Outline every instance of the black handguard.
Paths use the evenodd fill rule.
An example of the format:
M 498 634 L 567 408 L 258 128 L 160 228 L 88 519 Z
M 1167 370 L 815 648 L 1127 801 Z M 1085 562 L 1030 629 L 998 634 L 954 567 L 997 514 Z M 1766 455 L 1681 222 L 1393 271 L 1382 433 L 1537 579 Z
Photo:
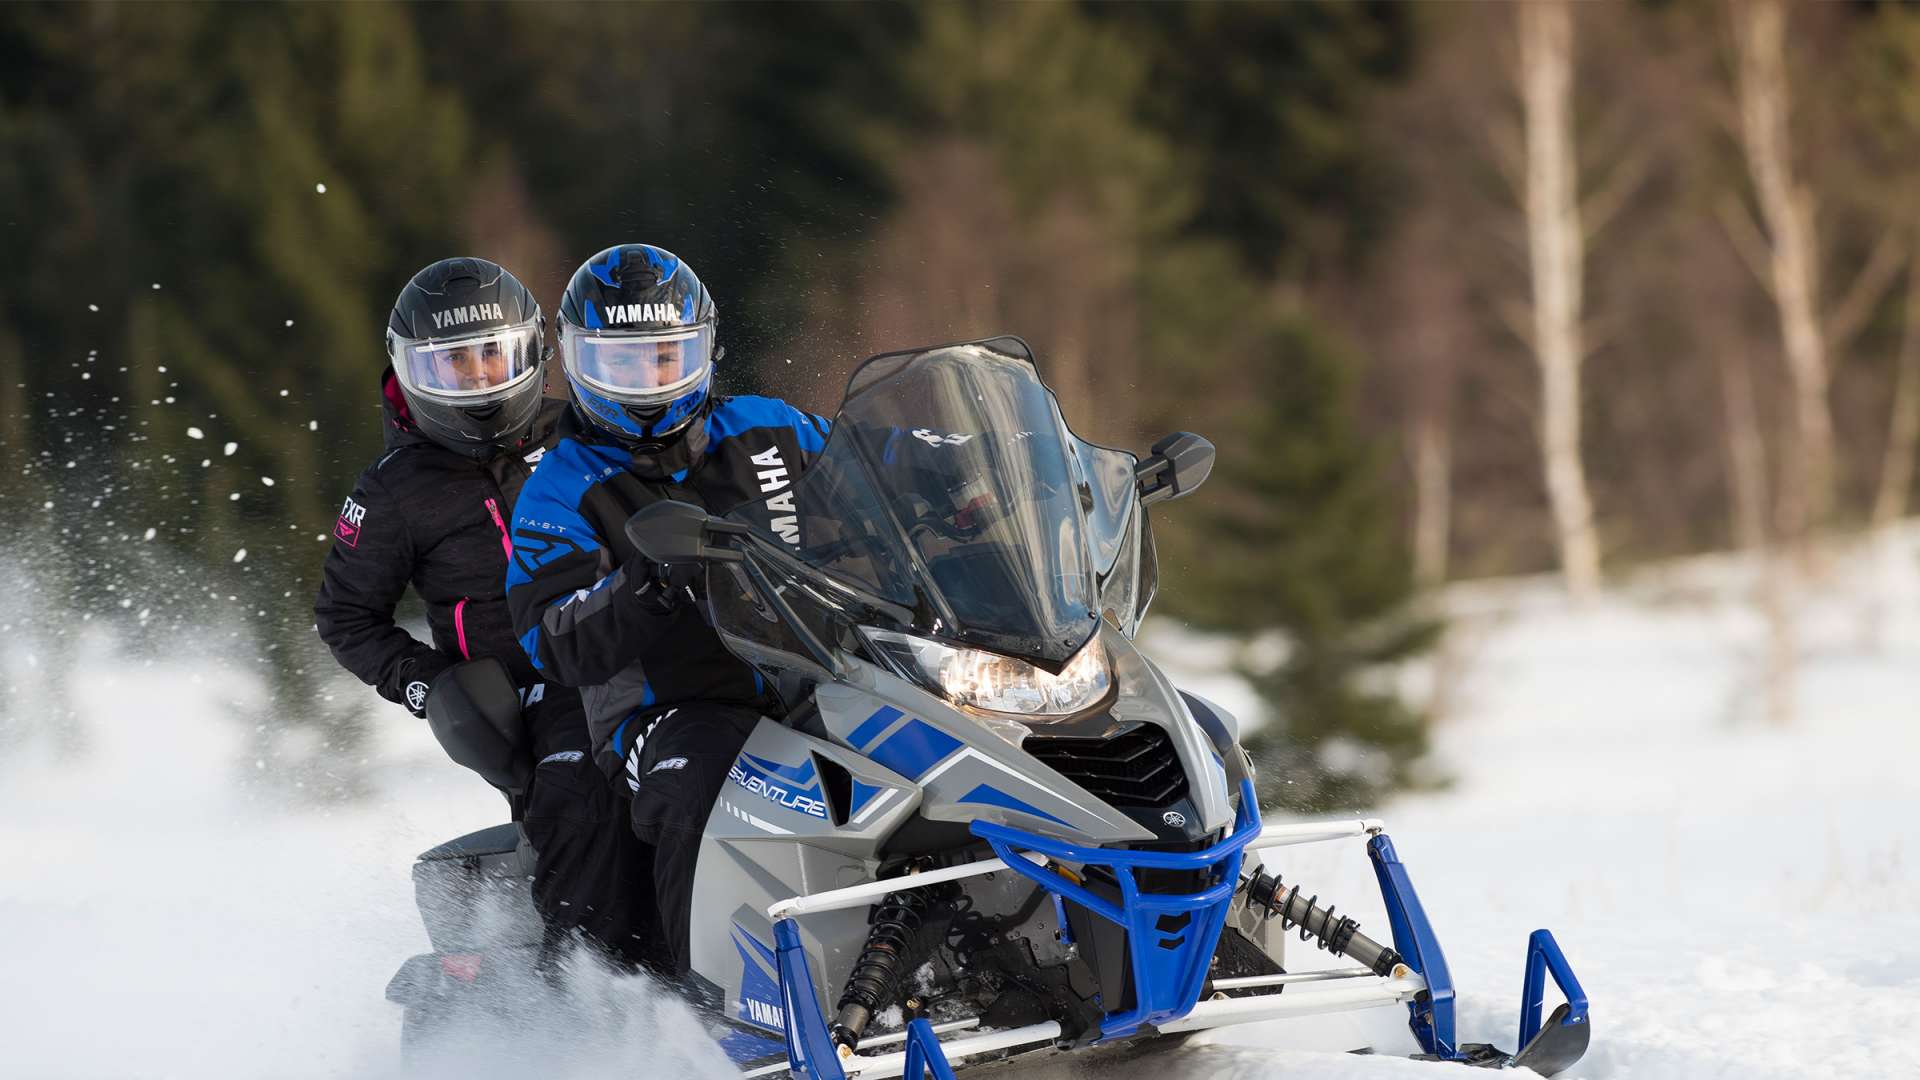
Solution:
M 532 772 L 531 749 L 518 691 L 504 664 L 497 658 L 489 657 L 451 664 L 433 680 L 425 711 L 434 735 L 453 761 L 475 771 L 500 790 L 515 794 L 526 791 Z

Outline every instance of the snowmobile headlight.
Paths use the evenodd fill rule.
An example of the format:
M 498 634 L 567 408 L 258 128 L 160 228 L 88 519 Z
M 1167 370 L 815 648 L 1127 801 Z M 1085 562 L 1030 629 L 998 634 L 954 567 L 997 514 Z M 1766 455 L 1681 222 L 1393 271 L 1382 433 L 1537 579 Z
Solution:
M 1062 716 L 1080 712 L 1098 703 L 1108 692 L 1111 682 L 1108 659 L 1097 636 L 1070 659 L 1056 675 L 1021 660 L 991 652 L 955 646 L 899 632 L 862 627 L 863 634 L 885 658 L 899 670 L 961 706 L 1029 717 Z

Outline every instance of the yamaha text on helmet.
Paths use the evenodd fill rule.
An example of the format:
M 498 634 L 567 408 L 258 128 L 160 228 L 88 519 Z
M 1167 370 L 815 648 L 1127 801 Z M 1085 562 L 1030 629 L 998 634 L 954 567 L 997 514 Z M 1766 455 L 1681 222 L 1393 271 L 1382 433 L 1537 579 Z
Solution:
M 540 406 L 546 350 L 544 317 L 532 293 L 515 277 L 490 260 L 455 257 L 437 262 L 416 273 L 394 304 L 386 336 L 387 353 L 414 424 L 438 444 L 476 458 L 485 458 L 524 439 Z
M 565 370 L 581 413 L 593 426 L 629 445 L 659 442 L 683 430 L 708 407 L 714 360 L 717 308 L 692 267 L 668 251 L 646 244 L 622 244 L 601 252 L 577 269 L 560 302 L 560 347 Z

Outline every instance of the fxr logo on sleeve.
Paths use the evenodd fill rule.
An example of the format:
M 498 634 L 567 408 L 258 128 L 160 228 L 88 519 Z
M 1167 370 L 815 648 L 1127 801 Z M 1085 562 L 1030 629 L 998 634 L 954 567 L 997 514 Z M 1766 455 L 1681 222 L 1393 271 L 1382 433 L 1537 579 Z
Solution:
M 366 510 L 350 498 L 345 501 L 334 531 L 334 536 L 350 547 L 356 547 Z

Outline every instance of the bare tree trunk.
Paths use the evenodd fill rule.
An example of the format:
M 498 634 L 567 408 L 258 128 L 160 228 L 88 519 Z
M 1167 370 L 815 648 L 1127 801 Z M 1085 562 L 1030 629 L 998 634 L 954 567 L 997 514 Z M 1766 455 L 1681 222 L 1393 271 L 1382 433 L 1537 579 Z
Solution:
M 1737 545 L 1742 551 L 1761 552 L 1767 548 L 1767 481 L 1763 438 L 1755 402 L 1751 373 L 1744 358 L 1732 348 L 1721 346 L 1714 349 L 1721 376 L 1734 533 Z
M 1444 583 L 1447 579 L 1451 528 L 1451 437 L 1445 417 L 1430 410 L 1417 421 L 1414 455 L 1415 493 L 1414 522 L 1414 554 L 1416 579 L 1422 586 L 1433 587 Z
M 1800 575 L 1797 561 L 1768 546 L 1761 554 L 1757 601 L 1765 622 L 1767 638 L 1763 675 L 1767 721 L 1772 727 L 1790 726 L 1796 717 L 1799 658 L 1799 645 L 1797 612 Z
M 19 339 L 8 327 L 0 326 L 0 446 L 10 458 L 25 461 L 29 456 L 27 443 L 29 431 L 28 415 L 25 406 L 27 382 L 25 356 Z
M 1824 525 L 1832 509 L 1833 459 L 1827 348 L 1820 321 L 1816 231 L 1811 193 L 1794 178 L 1789 127 L 1789 96 L 1783 44 L 1785 13 L 1779 0 L 1752 0 L 1729 3 L 1738 55 L 1738 91 L 1741 139 L 1768 239 L 1767 281 L 1779 314 L 1782 340 L 1792 384 L 1798 452 L 1789 456 L 1782 510 L 1784 530 L 1791 541 L 1803 548 L 1812 531 Z
M 1519 5 L 1520 76 L 1525 123 L 1526 181 L 1525 201 L 1532 279 L 1532 343 L 1541 371 L 1542 409 L 1540 433 L 1546 482 L 1555 523 L 1562 573 L 1570 593 L 1583 598 L 1597 591 L 1600 574 L 1599 551 L 1581 453 L 1580 369 L 1583 358 L 1582 328 L 1584 239 L 1579 211 L 1577 166 L 1572 133 L 1572 18 L 1565 0 L 1543 0 Z
M 1714 349 L 1721 376 L 1735 537 L 1740 549 L 1756 559 L 1757 578 L 1753 599 L 1764 623 L 1765 639 L 1760 681 L 1768 724 L 1778 727 L 1791 724 L 1796 711 L 1799 655 L 1796 614 L 1797 568 L 1795 561 L 1782 557 L 1769 538 L 1764 444 L 1748 364 L 1738 349 L 1722 343 Z
M 1920 451 L 1920 249 L 1910 260 L 1903 332 L 1898 361 L 1891 423 L 1872 514 L 1872 523 L 1876 528 L 1887 525 L 1907 514 L 1916 453 Z

